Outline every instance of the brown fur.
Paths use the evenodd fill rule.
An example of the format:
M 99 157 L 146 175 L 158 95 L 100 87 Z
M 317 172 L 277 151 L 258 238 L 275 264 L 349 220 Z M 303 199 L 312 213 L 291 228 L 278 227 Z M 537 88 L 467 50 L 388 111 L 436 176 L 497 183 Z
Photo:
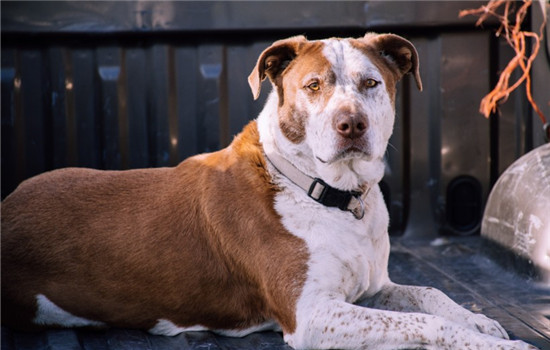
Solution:
M 270 182 L 255 123 L 251 122 L 227 149 L 211 154 L 190 158 L 174 168 L 148 169 L 124 171 L 102 171 L 72 168 L 46 173 L 24 182 L 2 203 L 2 324 L 31 329 L 36 307 L 35 295 L 43 294 L 55 304 L 74 315 L 106 323 L 111 326 L 150 329 L 161 319 L 167 319 L 182 327 L 201 325 L 214 329 L 244 328 L 272 319 L 278 320 L 285 332 L 293 332 L 296 326 L 295 305 L 305 279 L 307 256 L 305 243 L 285 230 L 273 208 L 274 195 L 277 190 Z
M 255 97 L 259 96 L 262 80 L 268 77 L 274 83 L 279 99 L 279 126 L 283 134 L 292 142 L 297 144 L 303 142 L 305 138 L 305 126 L 307 124 L 308 112 L 298 109 L 299 104 L 295 101 L 298 89 L 306 89 L 304 78 L 309 74 L 316 72 L 323 77 L 322 81 L 333 80 L 330 64 L 322 54 L 323 44 L 319 42 L 309 42 L 302 36 L 298 36 L 276 42 L 263 52 L 249 78 L 249 82 Z M 315 103 L 327 103 L 332 92 L 324 90 L 322 94 L 310 93 L 310 99 Z
M 300 110 L 300 106 L 305 109 L 305 105 L 296 103 L 297 90 L 302 89 L 307 90 L 307 85 L 309 82 L 304 80 L 306 76 L 312 73 L 320 74 L 323 78 L 332 74 L 330 64 L 324 57 L 322 53 L 323 45 L 321 42 L 309 42 L 301 45 L 296 57 L 289 65 L 287 69 L 282 73 L 279 79 L 275 79 L 275 83 L 278 87 L 280 104 L 279 107 L 279 126 L 284 135 L 290 140 L 295 143 L 300 143 L 304 141 L 306 134 L 305 127 L 309 116 L 305 110 Z M 324 90 L 322 85 L 317 94 L 315 91 L 308 91 L 311 102 L 316 103 L 326 104 L 332 95 L 331 91 Z M 329 79 L 320 79 L 320 83 Z

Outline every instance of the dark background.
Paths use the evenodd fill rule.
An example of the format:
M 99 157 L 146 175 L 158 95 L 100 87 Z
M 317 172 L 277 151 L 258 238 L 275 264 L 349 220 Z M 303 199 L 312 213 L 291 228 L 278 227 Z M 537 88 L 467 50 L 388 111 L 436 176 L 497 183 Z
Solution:
M 499 73 L 513 54 L 502 39 L 495 38 L 496 22 L 486 22 L 482 29 L 475 26 L 476 17 L 457 18 L 460 9 L 480 7 L 484 2 L 375 1 L 301 2 L 158 2 L 140 1 L 118 2 L 18 2 L 2 1 L 1 97 L 2 139 L 1 170 L 3 199 L 25 178 L 53 169 L 70 166 L 116 169 L 173 166 L 190 155 L 216 150 L 227 145 L 244 124 L 258 115 L 269 90 L 267 83 L 258 102 L 253 100 L 246 80 L 260 52 L 277 39 L 304 33 L 310 40 L 332 36 L 362 36 L 366 31 L 392 32 L 410 39 L 418 48 L 424 92 L 418 92 L 408 77 L 399 85 L 395 131 L 387 152 L 388 169 L 382 185 L 391 214 L 392 234 L 426 235 L 439 232 L 466 235 L 478 233 L 484 203 L 499 174 L 515 159 L 543 142 L 541 124 L 524 98 L 523 87 L 502 106 L 500 117 L 487 120 L 478 113 L 480 100 L 496 82 Z M 545 41 L 534 67 L 533 90 L 546 115 L 550 115 L 548 105 L 549 60 Z M 538 29 L 541 19 L 539 10 L 529 15 L 524 26 Z

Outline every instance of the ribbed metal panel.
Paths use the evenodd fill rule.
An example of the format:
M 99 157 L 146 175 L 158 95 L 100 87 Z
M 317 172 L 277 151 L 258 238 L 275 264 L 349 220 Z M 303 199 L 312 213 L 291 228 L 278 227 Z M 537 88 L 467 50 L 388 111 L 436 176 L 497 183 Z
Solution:
M 390 31 L 410 38 L 419 50 L 424 91 L 420 94 L 407 78 L 398 86 L 396 127 L 387 154 L 388 167 L 383 187 L 390 210 L 392 229 L 400 232 L 435 227 L 453 232 L 446 222 L 446 195 L 448 185 L 459 176 L 473 176 L 481 185 L 483 201 L 499 173 L 516 158 L 542 141 L 533 138 L 532 121 L 521 93 L 512 95 L 498 120 L 489 123 L 476 111 L 479 102 L 511 55 L 510 49 L 494 38 L 490 22 L 485 30 L 473 28 L 474 18 L 457 20 L 457 12 L 466 5 L 458 2 L 155 2 L 2 2 L 2 52 L 1 59 L 2 111 L 2 199 L 24 179 L 48 170 L 70 166 L 116 169 L 171 166 L 194 154 L 213 151 L 226 146 L 248 121 L 256 117 L 262 108 L 269 88 L 267 82 L 259 101 L 253 100 L 246 80 L 260 52 L 274 40 L 302 33 L 313 39 L 331 36 L 358 36 L 369 30 Z M 483 4 L 474 2 L 469 7 Z
M 242 46 L 230 46 L 222 44 L 186 45 L 156 44 L 146 47 L 87 46 L 83 47 L 51 46 L 32 48 L 6 48 L 2 50 L 3 194 L 7 193 L 22 179 L 51 169 L 69 166 L 91 167 L 105 169 L 120 169 L 174 165 L 190 155 L 217 150 L 230 142 L 231 136 L 239 131 L 246 122 L 256 116 L 263 102 L 254 102 L 246 81 L 258 55 L 266 43 Z

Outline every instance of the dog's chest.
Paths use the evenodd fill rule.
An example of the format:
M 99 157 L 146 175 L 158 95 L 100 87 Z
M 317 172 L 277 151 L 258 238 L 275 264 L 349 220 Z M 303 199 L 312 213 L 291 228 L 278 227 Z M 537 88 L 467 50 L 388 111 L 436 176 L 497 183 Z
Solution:
M 380 208 L 383 203 L 378 187 L 368 197 L 370 209 L 362 220 L 355 219 L 352 213 L 324 207 L 307 199 L 302 193 L 285 190 L 277 196 L 275 207 L 277 211 L 282 217 L 283 224 L 293 234 L 303 239 L 307 244 L 310 255 L 305 289 L 307 293 L 321 293 L 338 297 L 343 297 L 349 302 L 353 302 L 363 295 L 376 293 L 387 278 L 387 264 L 389 249 L 389 242 L 386 231 L 387 225 L 387 212 L 384 207 Z

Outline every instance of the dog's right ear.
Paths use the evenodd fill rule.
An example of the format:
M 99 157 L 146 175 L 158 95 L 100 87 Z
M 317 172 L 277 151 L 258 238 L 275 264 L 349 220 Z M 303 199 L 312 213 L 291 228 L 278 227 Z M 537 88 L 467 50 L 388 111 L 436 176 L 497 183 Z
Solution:
M 303 36 L 297 36 L 286 39 L 277 41 L 262 52 L 252 73 L 249 75 L 248 80 L 251 90 L 255 100 L 259 97 L 261 88 L 261 83 L 267 76 L 273 83 L 277 84 L 277 80 L 285 69 L 296 56 L 302 44 L 306 43 L 307 39 Z
M 381 34 L 367 33 L 364 38 L 375 47 L 381 56 L 385 58 L 388 63 L 396 69 L 399 74 L 400 78 L 407 73 L 411 73 L 415 79 L 418 89 L 422 92 L 422 83 L 419 70 L 419 60 L 417 50 L 411 42 L 400 36 L 392 34 Z

